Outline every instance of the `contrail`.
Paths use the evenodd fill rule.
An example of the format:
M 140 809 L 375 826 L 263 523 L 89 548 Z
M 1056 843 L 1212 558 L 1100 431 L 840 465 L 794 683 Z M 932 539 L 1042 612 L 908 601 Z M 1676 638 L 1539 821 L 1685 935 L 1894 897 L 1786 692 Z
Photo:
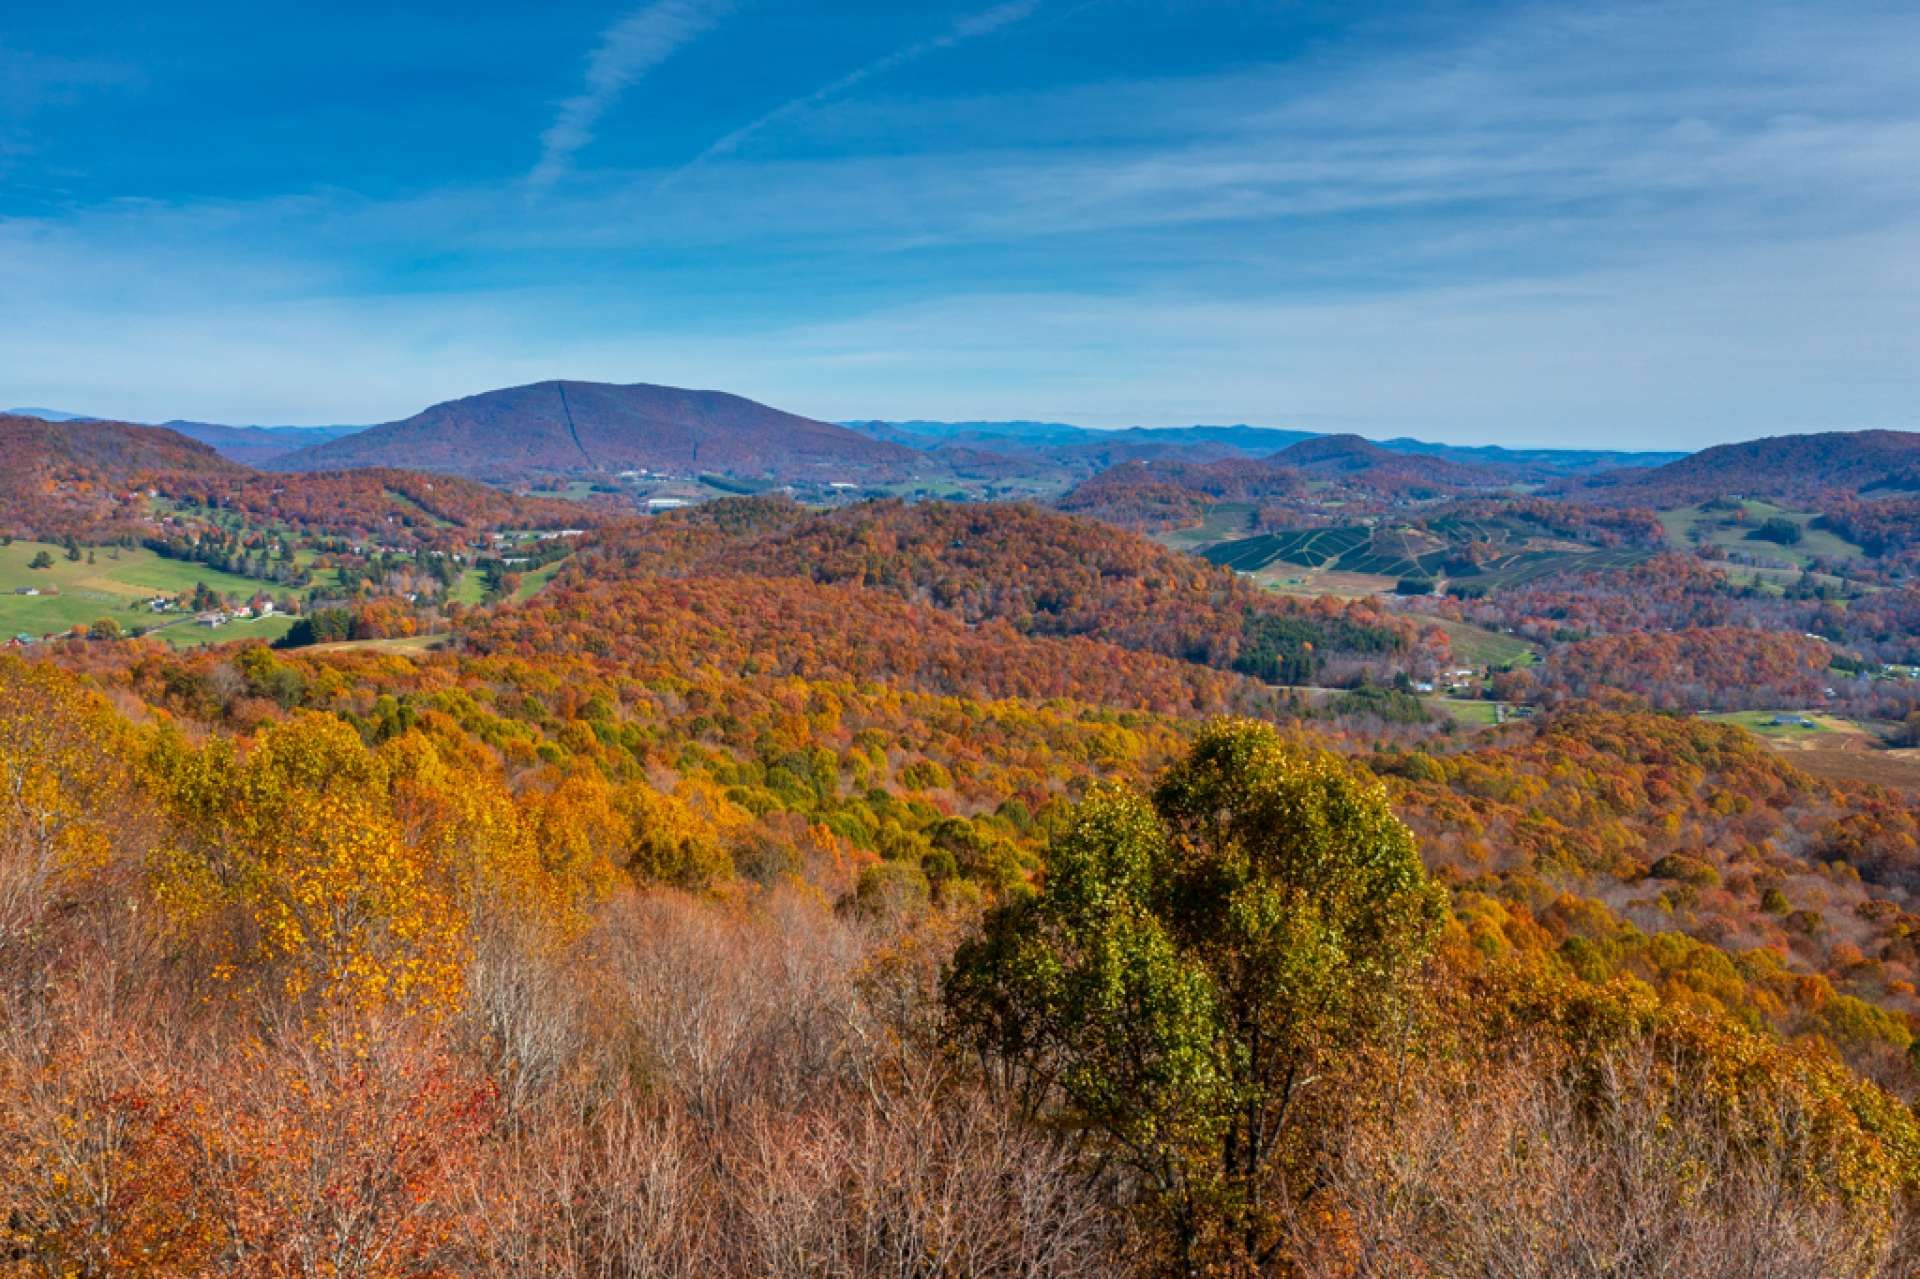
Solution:
M 825 101 L 842 94 L 869 79 L 965 41 L 980 37 L 1027 19 L 1041 7 L 1041 0 L 1011 0 L 1005 3 L 958 20 L 943 34 L 893 51 L 801 97 L 789 101 L 717 140 L 685 165 L 662 181 L 663 187 L 712 159 L 735 152 L 744 142 L 774 124 L 801 115 Z
M 541 156 L 527 177 L 530 188 L 545 190 L 567 172 L 573 156 L 592 141 L 597 123 L 630 85 L 671 56 L 676 50 L 709 28 L 732 7 L 731 0 L 657 0 L 630 13 L 606 29 L 588 62 L 583 90 L 563 102 L 553 123 L 543 132 Z

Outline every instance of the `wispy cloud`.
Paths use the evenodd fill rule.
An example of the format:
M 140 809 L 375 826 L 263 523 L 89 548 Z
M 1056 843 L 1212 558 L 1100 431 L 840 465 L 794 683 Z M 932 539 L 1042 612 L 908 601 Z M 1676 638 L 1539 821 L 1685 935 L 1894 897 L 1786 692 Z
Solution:
M 0 403 L 40 403 L 147 419 L 370 421 L 398 417 L 451 394 L 556 375 L 723 386 L 818 417 L 1039 417 L 1100 423 L 1242 420 L 1503 443 L 1696 444 L 1775 431 L 1915 423 L 1920 397 L 1920 105 L 1910 90 L 1920 11 L 1881 0 L 1838 0 L 1846 20 L 1787 0 L 1505 6 L 1446 27 L 1444 39 L 1335 41 L 1274 62 L 1236 56 L 1151 77 L 1074 73 L 1012 83 L 984 75 L 960 89 L 878 74 L 984 30 L 1026 40 L 1073 10 L 1062 0 L 926 27 L 929 37 L 799 99 L 732 140 L 740 154 L 658 191 L 659 171 L 594 166 L 529 209 L 524 176 L 389 195 L 338 188 L 269 199 L 125 201 L 0 220 L 0 281 L 31 324 L 0 345 Z M 612 128 L 614 87 L 584 122 Z M 1116 26 L 1168 7 L 1127 5 Z M 1084 31 L 1073 62 L 1100 66 Z
M 674 52 L 709 28 L 732 6 L 727 0 L 658 0 L 632 12 L 608 28 L 589 59 L 582 91 L 563 102 L 555 119 L 542 136 L 542 152 L 527 181 L 535 190 L 547 188 L 567 172 L 573 157 L 592 141 L 599 121 L 629 86 L 670 57 Z
M 711 160 L 735 152 L 750 138 L 774 125 L 796 117 L 873 79 L 934 53 L 995 32 L 1031 17 L 1041 6 L 1041 0 L 1012 0 L 961 18 L 937 36 L 899 48 L 848 73 L 807 94 L 784 103 L 714 142 L 686 165 L 666 179 L 667 183 Z

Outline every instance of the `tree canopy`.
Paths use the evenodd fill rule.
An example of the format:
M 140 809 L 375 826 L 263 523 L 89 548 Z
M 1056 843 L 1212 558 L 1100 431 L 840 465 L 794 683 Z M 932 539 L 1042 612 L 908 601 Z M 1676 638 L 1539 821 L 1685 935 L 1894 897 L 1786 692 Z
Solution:
M 954 1034 L 988 1059 L 1027 1107 L 1083 1132 L 1123 1168 L 1142 1209 L 1166 1221 L 1177 1268 L 1194 1273 L 1216 1254 L 1259 1264 L 1276 1244 L 1272 1203 L 1283 1192 L 1289 1128 L 1305 1110 L 1338 1107 L 1323 1073 L 1332 1058 L 1390 1030 L 1410 972 L 1430 943 L 1443 912 L 1442 893 L 1427 880 L 1409 831 L 1392 815 L 1380 785 L 1331 755 L 1290 745 L 1271 726 L 1229 719 L 1203 729 L 1188 756 L 1168 770 L 1150 796 L 1110 787 L 1075 808 L 1051 850 L 1043 889 L 993 912 L 981 937 L 956 955 L 947 1001 Z

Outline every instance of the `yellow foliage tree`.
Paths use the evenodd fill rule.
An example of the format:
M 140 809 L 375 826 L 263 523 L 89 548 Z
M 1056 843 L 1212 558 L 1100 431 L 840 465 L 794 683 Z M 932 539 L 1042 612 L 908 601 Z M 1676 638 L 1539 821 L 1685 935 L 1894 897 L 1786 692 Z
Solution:
M 394 813 L 392 760 L 367 748 L 353 729 L 332 716 L 305 714 L 264 730 L 244 754 L 223 738 L 195 751 L 173 736 L 163 738 L 152 756 L 183 837 L 158 870 L 157 893 L 180 927 L 196 934 L 224 920 L 225 963 L 274 973 L 284 995 L 297 1003 L 444 1009 L 457 1001 L 461 985 L 462 921 L 427 842 L 409 844 Z
M 137 817 L 134 779 L 129 767 L 129 739 L 124 724 L 98 698 L 82 692 L 72 678 L 46 666 L 32 666 L 13 658 L 0 658 L 0 957 L 31 938 L 60 897 L 85 875 L 107 864 L 128 821 Z

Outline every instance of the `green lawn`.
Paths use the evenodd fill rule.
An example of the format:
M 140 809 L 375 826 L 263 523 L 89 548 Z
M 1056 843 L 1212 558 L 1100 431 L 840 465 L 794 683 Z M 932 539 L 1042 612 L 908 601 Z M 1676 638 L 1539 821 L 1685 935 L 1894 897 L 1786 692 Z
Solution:
M 485 587 L 483 575 L 478 569 L 469 569 L 460 576 L 449 590 L 449 601 L 477 607 L 484 602 Z M 568 557 L 523 573 L 520 587 L 512 598 L 517 602 L 529 599 L 543 589 L 567 562 Z
M 191 590 L 197 582 L 227 594 L 249 596 L 264 588 L 279 595 L 279 588 L 188 562 L 167 559 L 143 548 L 93 548 L 94 564 L 68 560 L 60 547 L 44 543 L 18 541 L 0 548 L 0 637 L 23 633 L 39 637 L 109 617 L 124 627 L 152 627 L 168 619 L 150 612 L 142 602 L 157 594 L 172 595 Z M 53 557 L 52 568 L 34 570 L 27 565 L 42 550 Z M 57 588 L 58 594 L 26 596 L 15 593 L 20 587 Z
M 521 583 L 513 598 L 517 602 L 530 599 L 545 587 L 567 562 L 568 557 L 524 573 Z
M 263 590 L 277 597 L 284 593 L 306 594 L 188 562 L 164 558 L 144 548 L 93 548 L 94 563 L 69 561 L 58 544 L 18 541 L 0 548 L 0 641 L 20 633 L 39 638 L 109 617 L 127 631 L 137 627 L 174 646 L 193 646 L 252 638 L 278 639 L 293 624 L 289 617 L 277 617 L 210 628 L 197 626 L 183 613 L 153 613 L 144 602 L 156 595 L 176 595 L 202 583 L 223 594 L 245 598 Z M 544 588 L 567 561 L 561 560 L 524 573 L 515 600 L 527 600 Z M 471 605 L 481 603 L 482 584 L 479 573 L 470 569 L 455 583 L 450 598 Z M 52 556 L 52 567 L 30 570 L 28 564 L 42 550 Z M 15 593 L 22 586 L 47 592 L 33 597 Z M 323 572 L 323 586 L 337 575 Z
M 170 625 L 150 633 L 153 637 L 177 648 L 229 643 L 253 639 L 276 641 L 285 635 L 294 623 L 294 619 L 283 614 L 266 618 L 232 622 L 216 628 L 203 627 L 190 621 Z
M 1499 722 L 1500 704 L 1491 701 L 1438 697 L 1430 700 L 1458 723 L 1475 726 L 1490 726 Z
M 482 573 L 475 569 L 466 569 L 449 589 L 448 596 L 449 601 L 476 607 L 483 602 L 485 590 Z

